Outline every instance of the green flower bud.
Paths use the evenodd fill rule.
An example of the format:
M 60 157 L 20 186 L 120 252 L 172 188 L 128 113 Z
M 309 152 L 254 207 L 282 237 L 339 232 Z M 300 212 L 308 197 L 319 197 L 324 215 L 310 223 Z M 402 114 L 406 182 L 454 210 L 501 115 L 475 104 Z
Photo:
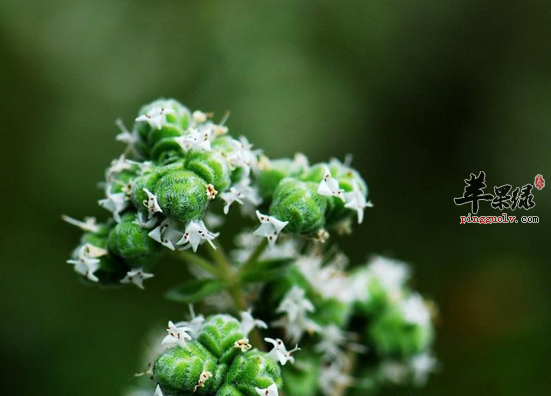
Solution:
M 207 184 L 201 177 L 190 171 L 179 171 L 165 174 L 151 192 L 156 194 L 158 202 L 165 215 L 184 223 L 194 220 L 202 219 L 208 207 Z
M 146 115 L 156 108 L 170 109 L 174 111 L 166 114 L 166 121 L 165 125 L 170 125 L 178 127 L 182 130 L 186 130 L 189 126 L 190 114 L 189 110 L 179 102 L 173 99 L 160 99 L 143 106 L 139 111 L 138 116 Z M 144 142 L 149 142 L 150 135 L 154 129 L 146 122 L 136 122 L 137 129 L 140 136 Z
M 268 357 L 266 353 L 255 350 L 237 356 L 230 367 L 227 377 L 227 381 L 234 384 L 236 388 L 246 396 L 259 396 L 255 388 L 265 389 L 275 383 L 279 390 L 282 384 L 280 368 L 275 361 Z
M 257 177 L 257 184 L 260 194 L 263 199 L 271 199 L 277 187 L 282 180 L 287 177 L 298 177 L 303 170 L 303 167 L 294 160 L 284 158 L 282 159 L 270 160 L 267 169 L 262 170 Z
M 150 154 L 151 159 L 156 163 L 161 164 L 168 164 L 172 162 L 176 161 L 184 157 L 185 153 L 181 145 L 172 138 L 164 138 L 156 143 L 153 147 Z
M 128 264 L 133 267 L 146 267 L 153 264 L 160 250 L 161 246 L 148 236 L 148 231 L 132 221 L 124 221 L 116 225 L 110 233 L 108 243 L 109 251 L 115 255 L 121 258 Z
M 216 151 L 203 151 L 199 152 L 192 152 L 188 153 L 185 163 L 185 168 L 195 173 L 203 178 L 208 184 L 212 184 L 217 191 L 221 192 L 225 190 L 230 186 L 231 180 L 230 176 L 231 172 L 226 160 Z
M 223 380 L 226 369 L 225 367 L 220 367 L 224 370 L 217 370 L 217 360 L 199 341 L 191 341 L 182 346 L 172 348 L 166 351 L 157 358 L 153 366 L 153 371 L 155 379 L 161 386 L 163 391 L 171 395 L 177 395 L 194 392 L 203 372 L 210 372 L 213 376 L 204 382 L 203 387 L 197 389 L 199 395 L 214 395 Z
M 240 322 L 233 318 L 227 315 L 216 315 L 209 318 L 209 320 L 203 325 L 202 330 L 197 340 L 207 347 L 220 362 L 225 363 L 232 360 L 240 352 L 239 348 L 235 348 L 236 341 L 246 338 L 241 329 Z
M 150 148 L 153 148 L 156 144 L 165 139 L 173 139 L 171 138 L 179 137 L 183 135 L 183 130 L 179 126 L 167 124 L 160 129 L 153 129 L 150 133 L 148 137 L 148 144 Z
M 285 230 L 299 234 L 312 234 L 321 229 L 325 223 L 325 213 L 327 205 L 327 199 L 317 193 L 317 184 L 305 182 L 296 179 L 286 178 L 280 182 L 274 193 L 273 200 L 270 210 L 270 214 L 280 220 L 289 222 Z
M 389 306 L 378 316 L 376 316 L 372 323 L 368 328 L 368 332 L 378 352 L 385 355 L 404 357 L 412 356 L 425 350 L 429 347 L 433 340 L 434 332 L 430 317 L 430 312 L 420 296 L 414 294 L 395 304 Z

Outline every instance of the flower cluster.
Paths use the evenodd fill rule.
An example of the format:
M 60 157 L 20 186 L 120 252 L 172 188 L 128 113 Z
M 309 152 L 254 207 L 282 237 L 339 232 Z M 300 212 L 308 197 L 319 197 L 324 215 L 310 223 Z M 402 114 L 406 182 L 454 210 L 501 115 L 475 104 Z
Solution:
M 370 206 L 367 183 L 348 161 L 333 160 L 312 165 L 302 153 L 289 158 L 270 159 L 243 137 L 231 137 L 225 118 L 215 123 L 212 114 L 199 111 L 192 112 L 174 99 L 161 99 L 142 107 L 129 131 L 120 121 L 117 140 L 127 145 L 124 153 L 109 164 L 102 186 L 105 196 L 98 202 L 110 215 L 103 223 L 87 217 L 83 222 L 63 215 L 63 219 L 84 232 L 68 262 L 85 282 L 101 284 L 132 284 L 143 289 L 144 281 L 153 277 L 151 270 L 164 253 L 186 261 L 188 279 L 167 292 L 168 299 L 187 304 L 199 304 L 213 316 L 192 315 L 188 322 L 168 322 L 167 334 L 157 343 L 163 346 L 147 374 L 153 375 L 156 396 L 198 395 L 219 396 L 272 396 L 280 394 L 308 396 L 336 396 L 374 394 L 387 383 L 423 385 L 438 363 L 432 354 L 434 306 L 409 287 L 410 269 L 405 263 L 376 255 L 365 265 L 350 265 L 347 258 L 330 239 L 330 233 L 349 234 L 354 223 L 363 223 L 365 209 Z M 250 231 L 238 232 L 233 222 L 228 222 L 236 243 L 227 256 L 219 243 L 226 217 L 237 205 L 251 226 Z M 239 313 L 240 320 L 221 312 Z M 254 318 L 249 307 L 257 306 Z
M 266 238 L 272 248 L 281 232 L 315 237 L 324 234 L 324 227 L 342 227 L 355 213 L 361 223 L 367 202 L 367 185 L 355 170 L 335 160 L 327 164 L 309 165 L 305 155 L 297 155 L 293 160 L 281 159 L 271 161 L 258 150 L 254 150 L 245 137 L 237 139 L 230 136 L 224 122 L 214 124 L 210 114 L 199 111 L 192 112 L 174 99 L 154 101 L 140 109 L 131 132 L 119 121 L 120 133 L 116 139 L 127 144 L 126 152 L 114 160 L 106 171 L 103 186 L 105 196 L 98 203 L 112 215 L 109 220 L 98 225 L 93 218 L 82 222 L 66 217 L 67 221 L 86 232 L 69 262 L 88 281 L 106 283 L 132 283 L 143 288 L 143 281 L 153 276 L 148 272 L 158 259 L 162 246 L 173 251 L 191 249 L 195 252 L 203 242 L 215 248 L 213 240 L 220 234 L 208 230 L 207 223 L 219 213 L 227 214 L 232 206 L 241 205 L 245 213 L 256 213 L 260 225 L 254 235 Z

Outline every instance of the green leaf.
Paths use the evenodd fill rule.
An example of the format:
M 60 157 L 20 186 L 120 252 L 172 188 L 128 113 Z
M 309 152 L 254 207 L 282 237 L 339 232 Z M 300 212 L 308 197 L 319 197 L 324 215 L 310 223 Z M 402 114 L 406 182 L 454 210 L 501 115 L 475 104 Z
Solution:
M 284 258 L 282 259 L 275 259 L 259 261 L 249 270 L 241 274 L 241 280 L 246 283 L 259 282 L 268 282 L 284 275 L 289 267 L 294 263 L 294 258 Z
M 221 281 L 213 279 L 194 279 L 196 280 L 187 281 L 169 290 L 165 295 L 166 298 L 173 301 L 185 303 L 195 303 L 210 295 L 215 294 L 222 290 L 225 286 Z

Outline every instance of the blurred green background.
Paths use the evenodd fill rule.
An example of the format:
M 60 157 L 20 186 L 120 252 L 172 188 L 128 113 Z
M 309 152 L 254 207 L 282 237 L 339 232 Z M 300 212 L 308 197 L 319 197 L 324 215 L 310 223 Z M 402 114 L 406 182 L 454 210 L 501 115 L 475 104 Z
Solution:
M 78 231 L 60 221 L 61 212 L 77 217 L 107 215 L 95 204 L 101 193 L 96 186 L 110 160 L 121 152 L 113 120 L 120 116 L 130 125 L 140 105 L 160 96 L 173 96 L 196 110 L 233 111 L 228 124 L 233 135 L 245 134 L 270 156 L 289 156 L 299 150 L 316 160 L 353 153 L 354 163 L 369 181 L 375 205 L 354 235 L 341 243 L 356 263 L 372 253 L 390 253 L 415 265 L 416 287 L 439 302 L 441 314 L 437 352 L 443 367 L 425 389 L 389 389 L 386 395 L 548 395 L 551 384 L 549 373 L 551 316 L 549 235 L 551 219 L 550 186 L 534 193 L 537 206 L 528 213 L 517 210 L 514 214 L 539 215 L 541 224 L 489 225 L 459 225 L 459 216 L 469 212 L 469 206 L 456 207 L 451 199 L 461 195 L 468 173 L 486 170 L 488 187 L 509 183 L 516 187 L 532 182 L 538 172 L 551 181 L 551 3 L 542 1 L 471 0 L 363 1 L 260 1 L 1 0 L 0 5 L 1 220 L 0 225 L 0 346 L 2 394 L 26 395 L 118 395 L 133 383 L 147 334 L 183 312 L 183 307 L 163 300 L 161 294 L 182 271 L 176 264 L 160 268 L 144 293 L 134 288 L 101 291 L 83 286 L 65 261 L 78 239 Z M 488 203 L 482 203 L 480 215 L 495 214 Z

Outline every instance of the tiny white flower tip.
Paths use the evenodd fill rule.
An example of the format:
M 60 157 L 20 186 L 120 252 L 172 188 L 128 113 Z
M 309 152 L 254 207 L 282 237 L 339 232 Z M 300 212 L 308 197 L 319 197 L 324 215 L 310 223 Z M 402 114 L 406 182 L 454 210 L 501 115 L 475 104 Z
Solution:
M 161 129 L 166 121 L 166 114 L 170 114 L 174 113 L 174 110 L 170 108 L 158 107 L 153 107 L 148 113 L 141 115 L 134 120 L 137 122 L 147 122 L 152 128 Z
M 149 217 L 147 218 L 151 219 L 156 213 L 161 213 L 163 212 L 157 201 L 157 196 L 150 191 L 146 188 L 143 188 L 143 190 L 147 195 L 148 197 L 149 198 L 143 201 L 143 205 L 148 209 Z
M 256 387 L 255 386 L 255 390 L 259 396 L 279 396 L 277 387 L 274 383 L 267 388 L 263 389 Z
M 153 395 L 154 396 L 164 396 L 162 391 L 159 385 L 158 384 Z
M 120 283 L 125 284 L 133 283 L 134 284 L 141 289 L 144 289 L 143 282 L 145 280 L 154 277 L 154 275 L 150 273 L 147 273 L 141 268 L 133 270 L 132 270 L 128 272 L 126 276 L 120 282 Z
M 332 177 L 329 169 L 327 165 L 324 165 L 324 174 L 323 178 L 320 183 L 317 190 L 318 194 L 325 196 L 332 196 L 340 198 L 345 203 L 344 190 L 339 188 L 339 184 L 338 180 Z

